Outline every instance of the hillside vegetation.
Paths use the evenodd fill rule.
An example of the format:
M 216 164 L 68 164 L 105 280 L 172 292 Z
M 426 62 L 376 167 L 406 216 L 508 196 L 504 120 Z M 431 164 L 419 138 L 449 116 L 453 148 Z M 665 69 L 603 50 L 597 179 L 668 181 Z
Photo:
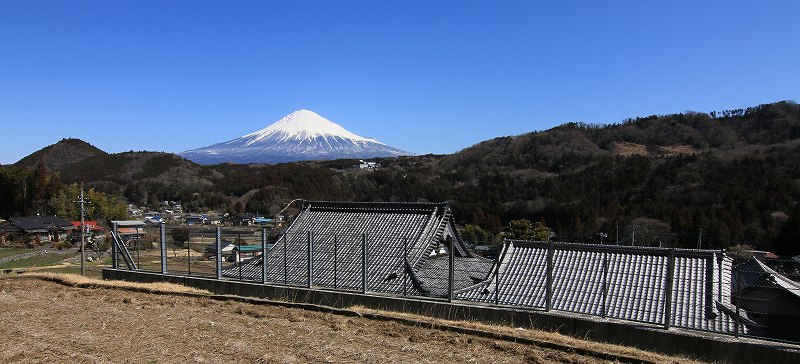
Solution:
M 55 144 L 46 147 L 25 157 L 16 163 L 14 166 L 30 168 L 34 167 L 41 161 L 52 171 L 61 172 L 75 163 L 91 157 L 99 157 L 107 155 L 107 153 L 79 139 L 70 138 L 66 138 Z
M 345 170 L 353 161 L 306 162 L 272 165 L 232 165 L 200 166 L 170 154 L 146 152 L 96 155 L 62 166 L 48 166 L 51 170 L 62 171 L 61 179 L 68 183 L 84 180 L 100 191 L 121 196 L 143 206 L 159 200 L 180 200 L 191 210 L 213 209 L 235 213 L 254 211 L 275 213 L 293 198 L 368 201 L 450 201 L 459 224 L 471 225 L 481 239 L 495 239 L 512 220 L 526 219 L 550 227 L 561 241 L 599 242 L 601 232 L 606 242 L 618 239 L 624 244 L 653 245 L 691 247 L 724 248 L 734 244 L 745 244 L 769 250 L 800 200 L 800 106 L 788 101 L 749 108 L 708 113 L 687 112 L 681 114 L 641 117 L 610 125 L 565 124 L 550 130 L 488 140 L 451 155 L 404 157 L 380 160 L 383 167 L 375 171 Z

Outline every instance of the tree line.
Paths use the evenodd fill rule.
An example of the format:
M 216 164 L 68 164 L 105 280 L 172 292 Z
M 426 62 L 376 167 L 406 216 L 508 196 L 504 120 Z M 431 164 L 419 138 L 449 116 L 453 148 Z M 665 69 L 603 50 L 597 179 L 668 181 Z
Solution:
M 65 183 L 74 183 L 83 176 L 96 191 L 141 205 L 157 207 L 159 201 L 179 200 L 188 211 L 216 210 L 236 214 L 245 212 L 276 213 L 295 197 L 315 200 L 388 201 L 450 201 L 456 220 L 470 239 L 495 242 L 502 238 L 540 236 L 529 232 L 538 229 L 561 241 L 721 249 L 744 243 L 758 249 L 772 250 L 796 217 L 800 186 L 800 106 L 789 101 L 717 113 L 686 112 L 681 114 L 641 117 L 609 125 L 569 123 L 549 130 L 485 141 L 452 155 L 430 155 L 382 159 L 380 169 L 371 172 L 346 169 L 346 161 L 289 163 L 274 165 L 232 165 L 198 166 L 173 155 L 132 153 L 102 156 L 102 161 L 88 159 L 64 172 Z M 0 213 L 33 211 L 60 194 L 58 175 L 47 175 L 37 168 L 30 171 L 6 168 L 0 183 L 13 184 L 14 188 L 4 188 Z

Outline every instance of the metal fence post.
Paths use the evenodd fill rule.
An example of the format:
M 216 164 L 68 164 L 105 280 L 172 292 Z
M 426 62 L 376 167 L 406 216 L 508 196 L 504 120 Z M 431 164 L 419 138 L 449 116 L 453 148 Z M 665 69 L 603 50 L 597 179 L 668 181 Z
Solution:
M 113 223 L 112 242 L 112 268 L 116 269 L 118 268 L 117 255 L 117 242 L 118 232 L 117 223 Z
M 367 288 L 367 242 L 366 233 L 362 233 L 362 286 L 361 292 L 366 294 Z
M 408 238 L 403 238 L 403 254 L 401 266 L 403 271 L 403 295 L 407 297 L 407 282 L 408 278 L 407 263 L 407 255 L 408 253 L 407 248 Z
M 705 307 L 705 311 L 706 315 L 713 314 L 714 310 L 714 284 L 713 280 L 714 274 L 714 266 L 715 262 L 714 255 L 713 255 L 706 260 L 705 275 L 703 276 L 706 293 L 704 299 Z
M 607 279 L 608 271 L 608 252 L 604 250 L 603 254 L 602 271 L 602 280 L 603 278 L 602 287 L 602 317 L 606 319 L 608 308 L 607 310 L 608 290 L 608 277 Z
M 740 337 L 739 336 L 740 328 L 739 329 L 741 319 L 740 312 L 740 301 L 739 296 L 740 298 L 741 280 L 741 268 L 734 277 L 736 281 L 736 287 L 734 293 L 731 295 L 736 298 L 736 302 L 734 304 L 736 311 L 736 315 L 734 319 L 734 333 L 736 338 Z
M 334 280 L 334 288 L 338 288 L 338 257 L 337 259 L 338 251 L 338 237 L 335 233 L 333 239 L 334 270 L 333 268 Z
M 554 245 L 553 241 L 549 241 L 548 243 L 546 261 L 546 298 L 545 307 L 548 312 L 552 309 L 553 287 L 553 267 Z
M 284 233 L 283 237 L 283 241 L 284 245 L 283 246 L 283 260 L 284 280 L 284 284 L 288 284 L 287 257 L 287 236 L 286 238 L 287 233 Z
M 494 301 L 495 305 L 499 305 L 500 280 L 501 258 L 500 254 L 499 253 L 496 259 L 495 284 L 495 294 Z M 507 250 L 508 246 L 508 242 L 504 242 L 504 249 Z
M 307 235 L 307 275 L 308 273 L 307 280 L 307 287 L 310 288 L 313 284 L 313 264 L 312 241 L 312 232 L 308 230 Z
M 449 251 L 448 252 L 449 258 L 448 266 L 449 264 L 448 272 L 449 276 L 448 277 L 448 302 L 452 302 L 453 298 L 454 286 L 454 243 L 452 237 L 448 237 L 448 247 Z
M 268 268 L 269 261 L 268 257 L 268 253 L 269 254 L 267 245 L 268 241 L 267 229 L 262 227 L 261 241 L 262 239 L 262 278 L 261 283 L 263 284 L 267 282 Z
M 216 278 L 221 280 L 222 276 L 222 249 L 221 228 L 216 226 L 215 242 L 216 246 Z
M 716 266 L 718 275 L 717 278 L 717 301 L 723 302 L 722 292 L 723 288 L 723 279 L 722 277 L 723 267 L 724 251 L 720 251 L 720 254 L 715 254 L 717 258 L 717 262 Z
M 160 235 L 161 261 L 161 273 L 166 275 L 167 271 L 167 264 L 166 241 L 166 232 L 165 223 L 161 221 L 160 226 L 160 230 L 159 235 Z
M 675 249 L 673 248 L 669 250 L 667 264 L 667 275 L 664 290 L 665 288 L 664 310 L 663 308 L 664 316 L 664 329 L 669 329 L 671 325 L 672 317 L 672 304 L 674 272 L 675 262 Z
M 141 246 L 140 241 L 138 238 L 136 241 L 137 258 L 136 267 L 135 269 L 137 270 L 141 270 L 140 253 Z
M 242 243 L 241 235 L 241 231 L 237 233 L 237 242 L 238 250 L 236 256 L 237 263 L 239 274 L 239 281 L 243 280 L 242 271 L 242 260 L 241 241 Z
M 187 243 L 186 241 L 187 247 L 187 271 L 188 271 L 187 275 L 191 276 L 191 259 L 190 252 L 191 236 L 191 232 L 192 231 L 188 230 L 187 237 Z

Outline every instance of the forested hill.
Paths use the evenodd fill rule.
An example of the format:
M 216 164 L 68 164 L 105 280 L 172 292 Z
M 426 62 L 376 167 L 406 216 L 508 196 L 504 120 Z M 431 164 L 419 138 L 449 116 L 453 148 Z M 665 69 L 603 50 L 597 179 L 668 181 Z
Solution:
M 622 239 L 629 239 L 636 225 L 640 225 L 640 243 L 695 246 L 703 229 L 703 247 L 724 247 L 732 243 L 748 243 L 767 249 L 800 198 L 800 107 L 792 102 L 781 102 L 746 109 L 707 114 L 691 113 L 630 119 L 621 124 L 602 126 L 569 123 L 547 131 L 490 140 L 442 158 L 438 166 L 439 185 L 454 186 L 446 198 L 452 198 L 465 221 L 495 230 L 512 219 L 526 217 L 535 221 L 541 218 L 565 240 L 598 240 L 597 232 L 605 232 L 614 240 L 619 222 Z
M 68 168 L 72 164 L 86 159 L 92 157 L 104 156 L 108 154 L 94 146 L 79 139 L 67 138 L 44 148 L 27 156 L 13 165 L 13 166 L 30 168 L 35 166 L 41 161 L 49 170 L 59 172 Z
M 127 153 L 91 156 L 66 167 L 61 174 L 66 182 L 85 180 L 105 192 L 118 194 L 139 205 L 159 200 L 179 200 L 196 211 L 207 208 L 235 213 L 245 211 L 276 212 L 293 198 L 374 201 L 450 201 L 459 224 L 470 224 L 482 239 L 496 237 L 512 220 L 523 219 L 544 223 L 555 231 L 558 240 L 596 242 L 600 233 L 608 233 L 606 240 L 616 240 L 618 227 L 621 242 L 630 244 L 635 231 L 635 244 L 696 247 L 702 230 L 702 248 L 721 248 L 744 243 L 768 250 L 800 201 L 800 107 L 795 102 L 780 102 L 738 110 L 642 117 L 611 125 L 566 124 L 549 130 L 482 142 L 452 155 L 405 157 L 381 160 L 382 168 L 376 171 L 342 170 L 356 161 L 307 162 L 273 165 L 233 165 L 199 166 L 173 155 L 161 153 Z
M 747 146 L 761 146 L 780 145 L 800 138 L 800 109 L 795 102 L 780 102 L 750 108 L 715 112 L 709 114 L 693 112 L 662 116 L 652 116 L 629 119 L 622 123 L 604 126 L 578 123 L 568 123 L 544 132 L 534 132 L 518 136 L 498 138 L 480 143 L 443 159 L 444 168 L 455 168 L 466 165 L 496 170 L 529 169 L 550 173 L 561 173 L 584 167 L 592 158 L 610 155 L 664 157 L 702 153 L 712 151 L 728 154 L 736 152 L 740 154 L 754 152 Z

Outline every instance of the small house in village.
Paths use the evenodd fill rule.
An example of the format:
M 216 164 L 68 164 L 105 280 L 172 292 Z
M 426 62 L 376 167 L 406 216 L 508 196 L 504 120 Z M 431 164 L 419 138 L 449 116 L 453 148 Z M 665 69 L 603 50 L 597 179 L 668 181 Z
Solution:
M 143 218 L 143 221 L 146 225 L 151 226 L 158 226 L 162 223 L 166 221 L 165 220 L 162 216 L 158 215 L 154 215 Z
M 208 214 L 206 218 L 207 223 L 213 225 L 218 225 L 222 224 L 224 220 L 224 216 L 221 216 L 217 214 Z
M 250 213 L 245 213 L 238 217 L 238 225 L 246 226 L 250 226 L 262 224 L 266 223 L 267 219 L 262 216 L 258 214 Z
M 13 217 L 4 222 L 0 223 L 0 233 L 5 234 L 16 234 L 19 236 L 27 236 L 38 242 L 55 242 L 64 240 L 67 236 L 67 232 L 75 228 L 70 222 L 56 216 L 28 216 L 26 217 Z
M 205 259 L 215 259 L 217 251 L 217 246 L 216 242 L 207 245 L 204 247 Z M 230 255 L 233 250 L 236 246 L 236 245 L 228 241 L 222 241 L 220 250 L 222 255 L 226 256 Z
M 85 220 L 84 222 L 86 238 L 90 238 L 102 234 L 104 230 L 101 226 L 98 225 L 97 221 L 93 220 Z M 80 233 L 81 221 L 71 221 L 71 223 L 74 228 L 72 237 L 73 241 L 80 241 Z
M 99 233 L 103 231 L 104 229 L 94 220 L 86 220 L 84 221 L 84 225 L 86 228 L 86 233 Z M 80 229 L 79 229 L 81 225 L 81 221 L 71 221 L 70 223 L 78 230 L 78 234 Z
M 378 169 L 380 166 L 380 164 L 376 162 L 371 162 L 363 160 L 359 160 L 359 164 L 355 165 L 354 168 L 357 169 Z
M 253 224 L 258 225 L 274 225 L 275 223 L 275 219 L 268 218 L 264 217 L 257 217 L 253 219 Z
M 263 251 L 262 245 L 242 245 L 240 246 L 234 246 L 231 252 L 230 256 L 229 261 L 234 262 L 239 262 L 256 257 L 260 256 Z
M 189 225 L 199 225 L 208 224 L 209 222 L 207 215 L 201 214 L 191 214 L 185 216 L 185 222 Z

